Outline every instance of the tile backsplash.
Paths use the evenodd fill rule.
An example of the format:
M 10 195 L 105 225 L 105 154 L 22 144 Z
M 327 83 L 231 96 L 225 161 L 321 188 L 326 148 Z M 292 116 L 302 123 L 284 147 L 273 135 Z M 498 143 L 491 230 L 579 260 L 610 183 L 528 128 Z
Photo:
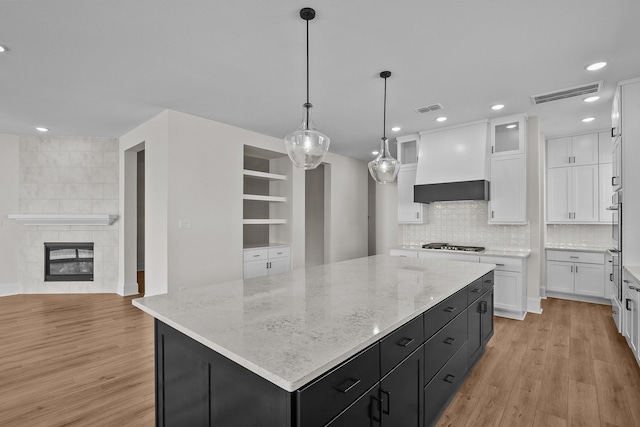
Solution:
M 547 246 L 554 246 L 585 247 L 593 247 L 608 248 L 613 247 L 614 243 L 612 237 L 612 227 L 610 224 L 592 225 L 556 224 L 549 224 L 547 227 Z
M 529 225 L 488 225 L 488 202 L 482 201 L 459 201 L 457 202 L 439 202 L 429 204 L 429 224 L 413 225 L 401 225 L 401 236 L 403 245 L 419 245 L 431 242 L 438 242 L 463 245 L 481 246 L 493 250 L 529 250 L 531 243 Z
M 20 137 L 19 214 L 119 214 L 119 173 L 118 138 L 43 137 Z M 112 293 L 117 291 L 118 269 L 118 221 L 109 226 L 23 226 L 23 236 L 20 251 L 20 293 Z M 44 282 L 44 242 L 94 242 L 94 282 Z

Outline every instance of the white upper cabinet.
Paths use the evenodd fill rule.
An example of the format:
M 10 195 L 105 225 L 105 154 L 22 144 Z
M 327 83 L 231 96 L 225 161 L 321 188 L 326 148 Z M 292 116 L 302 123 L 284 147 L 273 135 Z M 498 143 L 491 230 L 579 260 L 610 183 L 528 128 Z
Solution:
M 547 169 L 547 222 L 578 222 L 587 223 L 599 221 L 598 188 L 598 164 L 573 167 Z
M 526 115 L 516 115 L 492 120 L 490 129 L 492 153 L 490 163 L 491 168 L 490 179 L 489 224 L 525 224 L 527 220 L 526 215 Z
M 416 177 L 417 165 L 403 165 L 400 170 L 397 177 L 397 219 L 398 223 L 404 223 L 423 224 L 428 223 L 428 205 L 414 202 L 414 186 Z
M 598 173 L 599 177 L 599 221 L 602 222 L 611 224 L 613 219 L 613 212 L 606 209 L 612 205 L 612 197 L 614 192 L 611 179 L 613 175 L 612 172 L 612 163 L 599 164 L 599 169 Z
M 418 148 L 419 134 L 413 134 L 400 137 L 396 138 L 397 146 L 397 153 L 398 159 L 402 166 L 407 165 L 413 165 L 417 164 L 418 154 Z
M 598 134 L 599 158 L 598 163 L 602 164 L 605 163 L 612 163 L 612 159 L 613 147 L 612 139 L 609 132 L 600 132 Z
M 515 115 L 491 120 L 491 152 L 492 156 L 523 154 L 525 153 L 526 139 L 526 116 L 522 115 Z
M 587 134 L 568 137 L 549 139 L 547 142 L 547 168 L 583 165 L 598 164 L 598 153 L 599 149 L 598 142 L 598 134 Z

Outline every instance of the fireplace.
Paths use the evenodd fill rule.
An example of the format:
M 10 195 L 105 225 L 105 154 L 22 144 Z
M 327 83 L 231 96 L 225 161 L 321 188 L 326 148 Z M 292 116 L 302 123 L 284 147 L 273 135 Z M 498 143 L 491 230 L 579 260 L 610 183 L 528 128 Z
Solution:
M 44 245 L 45 249 L 44 268 L 45 281 L 93 281 L 94 277 L 94 243 L 79 243 L 55 242 L 51 243 L 45 242 Z

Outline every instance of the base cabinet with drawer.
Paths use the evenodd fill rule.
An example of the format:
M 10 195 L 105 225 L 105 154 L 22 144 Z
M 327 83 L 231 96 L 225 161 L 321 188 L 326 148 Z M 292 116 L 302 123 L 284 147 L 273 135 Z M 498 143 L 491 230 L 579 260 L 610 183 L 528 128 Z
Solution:
M 596 298 L 604 300 L 609 298 L 607 290 L 608 277 L 605 277 L 604 258 L 604 253 L 572 251 L 547 250 L 547 295 L 561 297 L 579 297 Z
M 337 427 L 376 426 L 422 427 L 434 425 L 469 374 L 474 363 L 482 354 L 493 333 L 492 312 L 493 286 L 493 272 L 490 272 L 387 335 L 349 359 L 292 393 L 282 389 L 156 319 L 156 422 L 158 426 L 181 425 L 257 426 L 266 427 L 304 427 L 327 426 Z M 470 343 L 479 343 L 479 350 L 471 351 Z
M 291 266 L 290 247 L 286 246 L 254 248 L 244 250 L 243 261 L 243 278 L 247 279 L 286 272 L 291 270 Z

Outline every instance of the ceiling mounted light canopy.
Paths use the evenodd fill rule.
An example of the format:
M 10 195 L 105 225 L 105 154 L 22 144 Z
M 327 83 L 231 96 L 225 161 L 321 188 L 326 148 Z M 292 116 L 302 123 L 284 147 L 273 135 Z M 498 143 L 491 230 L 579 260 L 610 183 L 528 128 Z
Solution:
M 400 168 L 400 162 L 391 156 L 388 146 L 388 140 L 386 137 L 386 79 L 391 76 L 391 71 L 384 71 L 380 73 L 380 77 L 384 79 L 384 102 L 383 125 L 383 136 L 381 140 L 381 147 L 378 156 L 368 164 L 369 171 L 373 179 L 378 183 L 384 184 L 394 182 Z
M 304 169 L 315 169 L 322 161 L 329 148 L 330 138 L 315 129 L 311 120 L 311 111 L 312 105 L 309 101 L 309 21 L 315 18 L 315 10 L 311 8 L 304 8 L 300 10 L 300 17 L 306 21 L 306 44 L 307 50 L 306 61 L 306 80 L 307 84 L 306 101 L 303 105 L 303 118 L 300 127 L 295 131 L 287 135 L 284 140 L 286 150 L 291 160 L 296 167 Z
M 584 67 L 589 71 L 595 71 L 604 68 L 607 64 L 607 62 L 597 62 Z

